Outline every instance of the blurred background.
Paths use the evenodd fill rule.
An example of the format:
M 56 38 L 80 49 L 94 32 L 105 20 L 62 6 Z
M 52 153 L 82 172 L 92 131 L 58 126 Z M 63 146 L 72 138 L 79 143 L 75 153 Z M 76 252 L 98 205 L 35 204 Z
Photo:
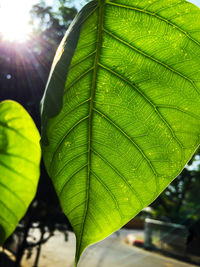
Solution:
M 200 154 L 198 150 L 196 154 L 182 172 L 157 199 L 151 206 L 146 208 L 123 228 L 100 243 L 92 246 L 85 252 L 79 266 L 103 267 L 160 266 L 187 266 L 200 265 Z M 9 99 L 17 101 L 23 105 L 33 118 L 39 130 L 40 128 L 40 117 L 39 106 L 45 87 L 54 55 L 57 48 L 68 27 L 78 11 L 88 1 L 68 0 L 0 0 L 0 100 Z M 41 162 L 41 176 L 37 194 L 27 213 L 20 223 L 15 232 L 7 241 L 4 247 L 0 247 L 0 267 L 18 266 L 31 267 L 72 267 L 75 253 L 75 238 L 70 225 L 60 208 L 58 200 L 50 180 Z M 200 0 L 192 0 L 196 5 L 200 6 Z

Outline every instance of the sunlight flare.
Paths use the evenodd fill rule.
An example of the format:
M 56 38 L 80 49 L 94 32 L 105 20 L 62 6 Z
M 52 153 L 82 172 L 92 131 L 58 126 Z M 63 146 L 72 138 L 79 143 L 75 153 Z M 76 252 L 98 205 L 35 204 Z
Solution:
M 31 30 L 31 26 L 29 24 L 29 18 L 30 20 L 29 13 L 31 7 L 34 3 L 34 1 L 21 0 L 17 1 L 1 0 L 0 5 L 0 36 L 1 34 L 4 39 L 11 41 L 16 41 L 21 42 L 26 41 Z

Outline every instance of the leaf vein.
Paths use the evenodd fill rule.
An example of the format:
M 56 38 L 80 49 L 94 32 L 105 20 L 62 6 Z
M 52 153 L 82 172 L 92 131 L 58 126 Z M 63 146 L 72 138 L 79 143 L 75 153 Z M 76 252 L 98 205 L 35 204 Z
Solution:
M 10 222 L 0 215 L 0 220 L 4 222 L 8 225 L 12 227 L 13 229 L 13 224 L 10 223 Z
M 87 203 L 85 202 L 89 200 L 86 199 L 80 203 L 70 210 L 67 214 L 67 216 L 70 216 L 71 212 L 72 214 L 73 212 L 74 211 L 79 207 L 83 205 L 85 203 Z
M 34 143 L 29 139 L 14 128 L 11 127 L 7 125 L 7 124 L 0 121 L 0 126 L 5 127 L 5 128 L 14 132 L 19 136 L 26 140 L 27 141 L 32 144 L 34 144 L 35 147 L 35 143 Z M 13 119 L 15 119 L 14 117 Z
M 82 166 L 72 174 L 64 184 L 61 189 L 59 193 L 58 194 L 59 197 L 61 197 L 61 193 L 62 194 L 64 189 L 69 182 L 70 182 L 73 177 L 86 167 L 88 164 L 85 164 Z
M 73 108 L 64 114 L 64 116 L 63 116 L 55 123 L 54 127 L 56 128 L 58 124 L 59 125 L 63 120 L 63 118 L 67 117 L 67 116 L 78 108 L 85 104 L 86 103 L 90 101 L 90 97 L 89 99 L 87 99 L 83 101 Z
M 200 120 L 200 116 L 193 114 L 193 113 L 178 107 L 171 105 L 160 104 L 156 106 L 158 107 L 156 108 L 163 108 L 174 109 L 186 114 L 198 120 Z
M 89 58 L 96 53 L 96 50 L 86 56 L 82 58 L 77 62 L 76 62 L 70 66 L 69 70 L 70 70 L 75 67 Z
M 20 155 L 9 153 L 5 151 L 1 150 L 0 151 L 0 155 L 3 155 L 11 157 L 15 157 L 30 163 L 36 166 L 38 165 L 36 163 L 32 161 L 27 158 Z
M 144 152 L 129 135 L 114 122 L 104 114 L 100 111 L 95 108 L 94 107 L 94 111 L 102 117 L 117 129 L 118 129 L 118 131 L 122 133 L 122 135 L 128 139 L 138 151 L 145 160 L 149 166 L 155 177 L 156 189 L 156 194 L 158 190 L 158 182 L 157 180 L 158 174 L 155 169 L 151 162 Z
M 68 203 L 70 202 L 68 201 L 70 201 L 75 197 L 82 193 L 85 193 L 85 189 L 84 189 L 80 191 L 75 194 L 72 194 L 74 195 L 69 198 L 65 199 L 65 202 Z M 80 217 L 82 217 L 81 215 Z
M 18 219 L 16 215 L 4 202 L 0 199 L 0 205 L 1 205 L 14 217 L 16 222 L 18 222 Z
M 58 143 L 55 149 L 55 151 L 52 157 L 52 160 L 51 160 L 49 169 L 50 171 L 51 172 L 53 165 L 55 157 L 59 150 L 59 149 L 65 140 L 68 135 L 80 124 L 87 119 L 88 119 L 89 116 L 87 116 L 85 117 L 80 120 L 69 129 L 67 133 L 65 133 L 61 140 Z
M 121 218 L 123 218 L 123 215 L 120 209 L 119 205 L 115 196 L 109 188 L 104 182 L 95 172 L 91 171 L 94 176 L 98 181 L 105 189 L 112 199 L 115 204 L 115 205 L 119 212 Z
M 25 205 L 23 200 L 13 191 L 4 184 L 5 183 L 0 182 L 0 186 L 4 188 L 5 189 L 14 196 L 23 204 L 24 208 L 26 208 L 26 205 Z
M 35 188 L 35 185 L 32 180 L 25 176 L 21 173 L 12 168 L 8 165 L 1 161 L 0 162 L 0 168 L 2 166 L 12 172 L 19 176 L 25 178 L 23 179 L 30 181 L 28 182 L 32 182 L 31 183 Z
M 193 80 L 181 73 L 171 67 L 165 63 L 151 56 L 134 46 L 130 44 L 124 40 L 120 37 L 115 34 L 114 34 L 108 30 L 104 28 L 104 31 L 109 35 L 116 40 L 117 40 L 127 46 L 140 54 L 164 67 L 169 70 L 173 73 L 177 74 L 178 75 L 189 82 L 193 87 L 198 94 L 200 94 L 200 93 L 196 85 Z
M 71 84 L 68 85 L 64 91 L 64 96 L 66 93 L 67 92 L 77 83 L 91 71 L 94 69 L 94 66 L 90 68 L 83 73 L 79 76 L 78 77 L 78 78 L 74 80 Z
M 112 70 L 104 65 L 99 63 L 100 66 L 111 73 L 116 76 L 120 79 L 128 84 L 134 89 L 144 98 L 147 103 L 151 105 L 154 110 L 159 117 L 166 126 L 171 133 L 172 136 L 177 143 L 182 149 L 183 147 L 183 146 L 179 139 L 176 136 L 173 130 L 167 121 L 159 111 L 158 108 L 158 106 L 151 101 L 153 100 L 151 100 L 136 86 L 126 78 L 122 76 L 118 73 L 113 70 Z
M 53 176 L 58 177 L 60 174 L 65 168 L 69 163 L 83 155 L 89 152 L 87 151 L 83 151 L 85 152 L 80 153 L 77 155 L 73 157 L 65 163 L 61 169 Z
M 142 209 L 144 207 L 144 203 L 140 196 L 139 195 L 136 191 L 126 179 L 117 169 L 117 168 L 113 166 L 110 162 L 101 155 L 93 148 L 92 149 L 93 153 L 97 155 L 102 161 L 116 173 L 125 183 L 138 199 L 140 203 Z
M 119 4 L 111 2 L 107 2 L 108 5 L 115 6 L 120 8 L 124 8 L 136 11 L 155 17 L 160 20 L 163 21 L 174 28 L 175 28 L 181 32 L 200 47 L 200 42 L 195 39 L 189 34 L 173 22 L 166 19 L 160 15 L 146 10 L 130 6 L 121 4 Z

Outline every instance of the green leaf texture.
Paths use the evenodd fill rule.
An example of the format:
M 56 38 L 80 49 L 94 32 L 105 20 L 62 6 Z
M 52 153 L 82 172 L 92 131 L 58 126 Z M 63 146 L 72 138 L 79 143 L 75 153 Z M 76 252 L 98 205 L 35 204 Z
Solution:
M 32 119 L 22 106 L 15 102 L 6 100 L 0 103 L 0 179 L 0 243 L 1 245 L 14 230 L 20 220 L 24 215 L 30 203 L 35 195 L 39 176 L 39 167 L 41 154 L 40 143 L 39 144 L 40 137 L 37 129 Z
M 58 51 L 47 87 L 42 106 L 42 115 L 46 122 L 43 132 L 49 142 L 43 145 L 45 163 L 49 174 L 52 179 L 64 211 L 73 226 L 77 239 L 76 264 L 84 249 L 89 245 L 106 237 L 121 227 L 155 199 L 182 170 L 199 145 L 200 135 L 200 9 L 187 1 L 171 0 L 103 0 L 92 2 L 82 10 L 67 33 Z M 56 105 L 57 83 L 59 84 L 59 73 L 66 80 L 61 89 L 63 103 L 57 110 L 57 114 L 53 117 L 47 108 L 50 102 L 52 111 Z M 66 61 L 66 69 L 64 61 L 60 73 L 57 67 L 64 57 Z M 72 45 L 73 36 L 77 36 L 77 31 L 80 36 Z

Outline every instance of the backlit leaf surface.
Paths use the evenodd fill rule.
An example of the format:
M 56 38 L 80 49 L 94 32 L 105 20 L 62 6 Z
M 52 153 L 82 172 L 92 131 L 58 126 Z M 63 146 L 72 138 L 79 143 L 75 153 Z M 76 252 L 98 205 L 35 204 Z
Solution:
M 200 133 L 200 9 L 187 1 L 171 0 L 102 0 L 89 3 L 76 18 L 60 46 L 55 59 L 42 104 L 43 134 L 43 146 L 45 163 L 49 174 L 52 179 L 64 211 L 73 226 L 77 239 L 76 264 L 84 249 L 89 245 L 103 239 L 125 224 L 147 205 L 151 203 L 182 170 L 199 145 Z
M 22 106 L 15 102 L 6 100 L 0 103 L 0 243 L 1 245 L 14 230 L 18 223 L 25 213 L 30 203 L 35 195 L 39 176 L 39 167 L 41 152 L 39 140 L 40 140 L 40 136 L 36 127 L 32 119 Z

